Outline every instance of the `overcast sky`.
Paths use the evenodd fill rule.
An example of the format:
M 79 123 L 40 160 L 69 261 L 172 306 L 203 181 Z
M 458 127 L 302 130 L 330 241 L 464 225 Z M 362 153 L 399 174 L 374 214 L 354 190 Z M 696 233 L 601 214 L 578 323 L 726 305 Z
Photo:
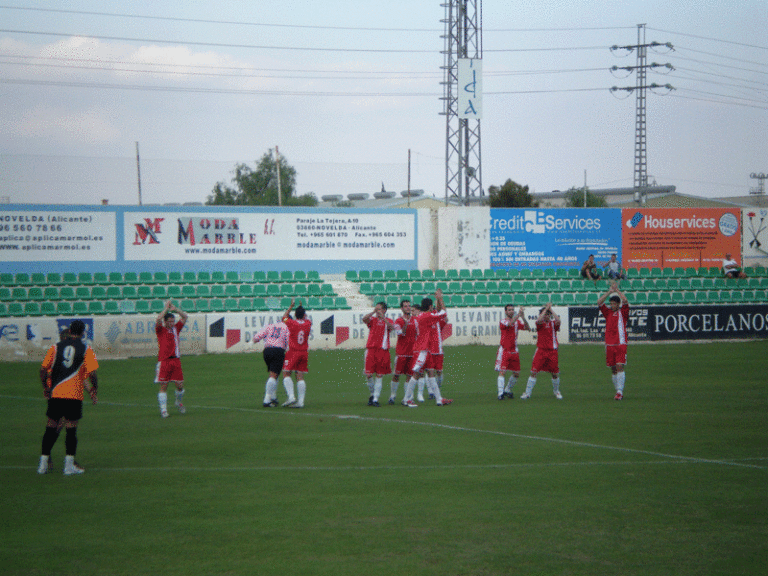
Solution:
M 445 191 L 445 117 L 441 115 L 444 0 L 392 0 L 388 2 L 219 0 L 194 2 L 14 0 L 0 4 L 0 197 L 13 203 L 138 203 L 136 141 L 140 148 L 143 203 L 203 202 L 217 181 L 230 182 L 235 163 L 254 165 L 263 153 L 276 146 L 297 172 L 297 192 L 321 195 L 391 190 L 407 188 L 408 149 L 411 153 L 411 186 L 443 198 Z M 645 42 L 671 43 L 675 49 L 648 50 L 648 63 L 672 64 L 674 71 L 648 73 L 648 83 L 671 84 L 676 90 L 647 90 L 647 141 L 649 181 L 677 187 L 678 192 L 713 197 L 745 195 L 758 184 L 749 174 L 768 171 L 768 5 L 765 0 L 579 0 L 487 1 L 483 3 L 483 66 L 482 173 L 484 189 L 511 179 L 541 193 L 585 184 L 593 188 L 633 186 L 636 95 L 609 88 L 635 86 L 635 76 L 609 68 L 636 65 L 636 53 L 609 48 L 638 44 L 638 24 L 646 24 Z

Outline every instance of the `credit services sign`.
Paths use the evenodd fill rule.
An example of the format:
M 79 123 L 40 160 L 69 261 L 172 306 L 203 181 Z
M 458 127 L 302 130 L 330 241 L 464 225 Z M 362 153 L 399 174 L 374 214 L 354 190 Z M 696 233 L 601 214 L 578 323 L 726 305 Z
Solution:
M 614 252 L 621 261 L 621 240 L 622 226 L 620 209 L 491 209 L 490 260 L 492 267 L 509 268 L 548 268 L 579 267 L 592 253 L 598 263 L 607 261 Z

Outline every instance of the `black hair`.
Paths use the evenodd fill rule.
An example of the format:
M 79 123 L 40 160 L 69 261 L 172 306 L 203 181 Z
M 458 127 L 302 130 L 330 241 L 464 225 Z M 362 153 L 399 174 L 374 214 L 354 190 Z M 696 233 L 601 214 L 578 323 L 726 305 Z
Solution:
M 403 304 L 407 302 L 410 303 L 410 300 L 408 299 L 404 299 L 400 301 L 400 306 L 402 309 Z
M 621 302 L 621 298 L 617 295 L 613 294 L 615 295 L 610 296 L 609 300 L 613 302 L 617 302 L 619 303 Z
M 383 309 L 385 311 L 389 310 L 388 309 L 386 302 L 382 301 L 381 301 L 376 304 L 376 305 L 380 305 Z
M 169 312 L 165 314 L 163 318 L 165 320 L 171 319 L 175 319 L 175 317 L 173 313 Z
M 433 303 L 432 299 L 430 298 L 426 298 L 426 297 L 422 299 L 421 305 L 420 307 L 421 311 L 427 311 L 432 307 Z
M 85 331 L 85 324 L 80 320 L 74 320 L 69 327 L 69 331 L 72 336 L 78 337 L 82 336 Z
M 303 319 L 305 316 L 306 311 L 305 310 L 302 305 L 299 305 L 295 310 L 295 316 L 297 320 Z

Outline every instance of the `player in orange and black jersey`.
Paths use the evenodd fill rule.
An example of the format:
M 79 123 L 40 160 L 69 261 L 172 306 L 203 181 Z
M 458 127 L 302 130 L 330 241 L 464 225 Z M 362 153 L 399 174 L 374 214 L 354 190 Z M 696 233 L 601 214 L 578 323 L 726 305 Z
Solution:
M 64 470 L 65 475 L 80 474 L 85 471 L 74 460 L 77 447 L 77 426 L 82 416 L 83 389 L 88 391 L 94 404 L 96 404 L 98 384 L 96 373 L 98 362 L 91 347 L 82 340 L 86 328 L 82 321 L 76 320 L 70 324 L 68 337 L 63 339 L 48 350 L 40 370 L 40 376 L 45 396 L 48 400 L 47 425 L 43 438 L 41 455 L 38 470 L 39 475 L 47 473 L 51 450 L 59 436 L 58 422 L 63 419 L 66 430 L 65 446 L 66 452 Z M 86 385 L 86 380 L 90 380 L 90 386 Z

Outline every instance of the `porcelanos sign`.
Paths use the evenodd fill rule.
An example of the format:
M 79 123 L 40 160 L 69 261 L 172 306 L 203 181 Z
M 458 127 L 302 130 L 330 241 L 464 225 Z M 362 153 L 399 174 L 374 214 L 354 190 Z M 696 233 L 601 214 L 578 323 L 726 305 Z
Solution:
M 720 267 L 726 253 L 741 254 L 741 214 L 739 209 L 721 209 L 717 208 L 685 209 L 622 209 L 623 233 L 623 265 L 627 268 L 650 267 Z
M 413 260 L 415 256 L 415 227 L 416 211 L 392 214 L 343 213 L 329 214 L 310 212 L 239 212 L 212 214 L 126 212 L 124 218 L 125 260 L 218 260 L 303 261 L 330 260 Z

